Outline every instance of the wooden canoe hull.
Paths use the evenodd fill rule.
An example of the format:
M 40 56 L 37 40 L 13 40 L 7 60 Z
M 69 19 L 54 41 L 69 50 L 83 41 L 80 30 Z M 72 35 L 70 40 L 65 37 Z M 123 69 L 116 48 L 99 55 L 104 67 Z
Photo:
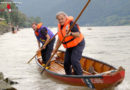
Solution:
M 61 53 L 64 54 L 64 52 L 63 51 L 58 51 L 56 58 L 54 60 L 52 60 L 51 64 L 49 69 L 45 69 L 45 71 L 47 74 L 57 79 L 60 81 L 67 83 L 67 84 L 76 85 L 76 86 L 86 86 L 93 89 L 92 89 L 101 90 L 105 88 L 114 87 L 117 86 L 118 84 L 121 83 L 123 80 L 125 75 L 125 70 L 124 69 L 119 70 L 114 67 L 110 65 L 108 65 L 108 64 L 101 62 L 100 61 L 96 60 L 95 59 L 89 58 L 88 57 L 82 57 L 82 59 L 80 63 L 81 63 L 81 66 L 82 66 L 83 70 L 85 70 L 85 72 L 88 72 L 88 70 L 87 70 L 87 66 L 85 66 L 86 64 L 82 64 L 84 59 L 84 63 L 87 62 L 87 64 L 88 66 L 91 65 L 91 63 L 90 64 L 88 64 L 91 61 L 87 62 L 86 60 L 90 60 L 94 62 L 97 62 L 97 63 L 95 63 L 95 65 L 92 66 L 96 66 L 98 62 L 100 66 L 102 64 L 103 65 L 102 68 L 105 68 L 100 71 L 100 70 L 98 71 L 98 69 L 94 69 L 97 70 L 98 72 L 97 74 L 90 74 L 90 73 L 86 73 L 84 75 L 65 75 L 64 68 L 63 68 L 63 65 L 61 65 L 61 63 L 57 63 L 57 62 L 55 62 L 56 59 L 60 60 L 61 58 L 63 58 L 63 57 L 61 57 L 61 56 L 64 56 L 64 55 L 61 55 Z M 36 62 L 41 69 L 41 71 L 44 67 L 41 65 L 42 64 L 41 61 L 38 60 L 38 58 L 36 57 Z M 60 56 L 60 59 L 59 59 L 59 56 Z M 60 53 L 60 55 L 58 55 Z M 93 67 L 96 68 L 96 67 Z M 87 59 L 85 60 L 85 59 Z M 106 67 L 108 67 L 106 68 Z M 108 69 L 108 68 L 110 68 Z M 99 67 L 99 66 L 98 66 Z M 85 67 L 86 67 L 86 68 Z M 106 71 L 105 70 L 106 70 Z M 101 71 L 102 71 L 102 72 Z M 101 72 L 101 73 L 100 73 Z

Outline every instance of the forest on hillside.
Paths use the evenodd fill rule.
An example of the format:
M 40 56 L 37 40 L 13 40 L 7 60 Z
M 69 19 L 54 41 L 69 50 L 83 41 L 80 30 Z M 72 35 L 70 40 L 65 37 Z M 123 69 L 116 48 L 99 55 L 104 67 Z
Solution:
M 16 26 L 17 25 L 20 27 L 30 27 L 31 23 L 34 22 L 40 22 L 40 17 L 28 17 L 23 13 L 19 10 L 15 3 L 14 4 L 12 0 L 0 0 L 0 18 L 5 19 L 5 20 L 0 22 L 0 24 L 7 25 L 11 24 L 12 25 Z M 2 3 L 4 2 L 10 2 L 8 3 Z M 8 8 L 12 9 L 10 10 L 10 12 Z

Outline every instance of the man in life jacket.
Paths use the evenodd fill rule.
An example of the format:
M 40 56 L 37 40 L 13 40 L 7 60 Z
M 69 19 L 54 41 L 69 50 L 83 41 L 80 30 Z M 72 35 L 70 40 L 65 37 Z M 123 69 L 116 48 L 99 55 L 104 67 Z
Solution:
M 70 27 L 73 23 L 73 17 L 71 16 L 66 16 L 68 15 L 63 12 L 59 12 L 58 14 L 57 12 L 56 18 L 58 21 L 58 39 L 56 45 L 56 47 L 55 48 L 57 48 L 59 45 L 61 41 L 63 45 L 66 49 L 64 61 L 64 65 L 65 73 L 68 75 L 72 75 L 73 71 L 72 73 L 72 67 L 74 71 L 75 76 L 76 75 L 81 75 L 83 74 L 82 69 L 80 63 L 80 58 L 81 60 L 83 50 L 85 46 L 85 43 L 84 38 L 81 32 L 80 33 L 80 29 L 78 25 L 76 23 L 74 26 L 71 31 L 67 34 L 67 33 L 70 28 Z M 65 38 L 63 42 L 63 40 L 64 36 Z M 54 52 L 56 51 L 56 49 L 55 50 L 54 48 Z
M 45 65 L 51 56 L 51 52 L 52 53 L 55 40 L 55 38 L 50 42 L 47 44 L 48 41 L 52 38 L 53 38 L 54 35 L 53 32 L 46 27 L 45 26 L 44 27 L 42 23 L 36 24 L 37 23 L 33 23 L 32 26 L 33 29 L 36 37 L 37 38 L 38 46 L 39 50 L 37 51 L 41 51 L 42 57 L 42 64 L 43 62 L 42 66 L 46 66 Z M 42 47 L 40 47 L 40 42 L 42 45 Z

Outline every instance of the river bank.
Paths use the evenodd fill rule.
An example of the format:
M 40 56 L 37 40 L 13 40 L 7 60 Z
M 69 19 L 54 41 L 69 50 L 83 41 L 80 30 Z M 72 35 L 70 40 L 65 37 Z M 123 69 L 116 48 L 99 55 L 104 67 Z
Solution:
M 18 90 L 14 88 L 10 85 L 15 84 L 16 84 L 18 83 L 11 80 L 8 78 L 4 78 L 4 76 L 2 72 L 0 72 L 0 90 Z
M 4 25 L 0 24 L 0 35 L 4 34 L 5 33 L 10 31 L 10 29 L 8 25 Z

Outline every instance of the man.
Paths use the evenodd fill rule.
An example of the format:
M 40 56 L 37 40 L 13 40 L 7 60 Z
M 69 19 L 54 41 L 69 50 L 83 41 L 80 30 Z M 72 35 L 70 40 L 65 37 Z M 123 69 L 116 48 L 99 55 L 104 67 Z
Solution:
M 42 64 L 43 62 L 42 66 L 46 66 L 45 65 L 48 61 L 51 56 L 51 52 L 52 53 L 55 40 L 55 38 L 50 42 L 48 41 L 52 38 L 53 38 L 54 35 L 51 30 L 50 30 L 46 27 L 42 25 L 44 24 L 40 23 L 39 24 L 33 23 L 32 26 L 33 29 L 36 37 L 37 38 L 38 46 L 39 50 L 37 51 L 41 51 L 42 57 Z M 42 45 L 42 47 L 40 47 L 40 42 Z
M 85 43 L 83 35 L 81 34 L 79 26 L 77 24 L 75 25 L 74 26 L 70 32 L 68 34 L 68 29 L 69 31 L 70 27 L 73 23 L 73 17 L 71 16 L 68 17 L 66 13 L 62 12 L 58 12 L 60 13 L 57 13 L 56 18 L 58 21 L 58 39 L 56 44 L 56 48 L 58 47 L 61 42 L 62 42 L 63 45 L 66 49 L 64 61 L 64 68 L 67 75 L 72 75 L 72 67 L 74 71 L 75 76 L 76 75 L 82 75 L 83 72 L 82 71 L 80 63 L 80 58 L 81 60 L 83 50 L 85 46 Z M 65 38 L 63 42 L 63 40 L 64 36 Z M 56 52 L 56 50 L 53 51 Z

